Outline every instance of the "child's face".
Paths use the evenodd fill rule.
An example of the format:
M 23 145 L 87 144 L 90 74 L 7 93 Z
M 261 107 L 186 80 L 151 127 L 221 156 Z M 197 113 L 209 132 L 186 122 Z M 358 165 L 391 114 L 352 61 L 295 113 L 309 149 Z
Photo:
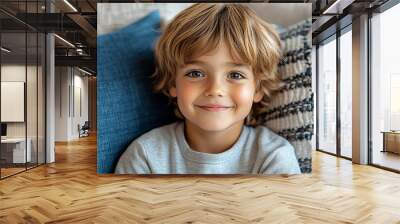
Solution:
M 176 76 L 176 87 L 172 87 L 169 91 L 172 97 L 177 97 L 178 106 L 181 112 L 187 121 L 206 131 L 220 131 L 236 125 L 242 125 L 244 120 L 251 110 L 253 102 L 258 102 L 262 99 L 263 93 L 256 91 L 255 78 L 251 67 L 233 59 L 230 54 L 228 49 L 223 41 L 218 48 L 206 54 L 196 58 L 192 58 L 189 62 L 182 67 L 178 68 Z

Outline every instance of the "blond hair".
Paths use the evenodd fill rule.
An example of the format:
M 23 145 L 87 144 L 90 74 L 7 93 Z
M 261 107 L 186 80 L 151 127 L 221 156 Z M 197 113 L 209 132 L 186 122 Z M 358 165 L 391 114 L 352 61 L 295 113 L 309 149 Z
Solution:
M 279 61 L 281 57 L 281 45 L 279 36 L 273 26 L 264 21 L 260 18 L 249 8 L 241 4 L 215 4 L 204 3 L 200 4 L 195 4 L 179 13 L 167 26 L 158 41 L 155 49 L 156 63 L 156 69 L 153 75 L 155 91 L 163 93 L 173 99 L 169 94 L 169 89 L 175 86 L 175 74 L 178 68 L 184 65 L 187 60 L 194 57 L 202 55 L 216 48 L 221 41 L 225 41 L 230 51 L 231 55 L 238 57 L 245 63 L 249 64 L 252 68 L 255 75 L 257 90 L 264 93 L 263 99 L 258 103 L 254 103 L 250 112 L 245 121 L 245 125 L 256 125 L 264 122 L 264 114 L 270 101 L 272 94 L 281 87 L 281 82 L 277 74 L 277 69 Z M 175 100 L 171 100 L 175 105 L 175 112 L 178 117 L 183 119 Z

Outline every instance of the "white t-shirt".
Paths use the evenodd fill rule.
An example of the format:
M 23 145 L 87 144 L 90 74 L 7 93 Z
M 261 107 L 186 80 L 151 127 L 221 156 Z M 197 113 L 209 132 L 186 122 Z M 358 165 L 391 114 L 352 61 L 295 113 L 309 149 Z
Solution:
M 192 150 L 185 139 L 183 122 L 178 122 L 154 129 L 146 133 L 133 141 L 120 158 L 115 170 L 116 174 L 125 174 L 129 173 L 136 174 L 299 174 L 301 173 L 294 149 L 290 143 L 285 139 L 264 126 L 251 127 L 249 126 L 244 126 L 238 139 L 232 147 L 224 152 L 215 154 L 200 152 Z

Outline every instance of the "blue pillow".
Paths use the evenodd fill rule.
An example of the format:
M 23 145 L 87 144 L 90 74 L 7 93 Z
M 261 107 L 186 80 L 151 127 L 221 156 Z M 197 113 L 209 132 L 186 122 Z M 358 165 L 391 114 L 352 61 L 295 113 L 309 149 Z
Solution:
M 101 174 L 104 173 L 113 173 L 119 158 L 131 141 L 146 132 L 152 129 L 175 121 L 172 105 L 168 105 L 168 100 L 166 96 L 153 93 L 150 76 L 155 70 L 154 47 L 156 41 L 160 34 L 159 30 L 160 26 L 160 16 L 158 11 L 154 11 L 142 19 L 115 32 L 104 35 L 98 36 L 97 41 L 98 48 L 97 65 L 98 72 L 97 79 L 97 121 L 98 125 L 97 140 L 97 172 Z

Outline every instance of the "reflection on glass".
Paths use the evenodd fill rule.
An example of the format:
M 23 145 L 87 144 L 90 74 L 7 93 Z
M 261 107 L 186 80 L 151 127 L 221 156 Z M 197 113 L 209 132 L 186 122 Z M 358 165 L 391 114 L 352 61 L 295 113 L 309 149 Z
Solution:
M 45 49 L 45 35 L 39 32 L 38 39 L 39 37 L 38 44 L 38 75 L 37 79 L 38 85 L 38 123 L 38 134 L 37 138 L 38 144 L 37 142 L 38 148 L 38 157 L 37 155 L 38 164 L 45 164 L 45 69 L 44 71 L 45 65 L 45 56 L 46 58 Z
M 28 32 L 27 35 L 27 54 L 28 52 L 27 59 L 27 97 L 26 101 L 27 105 L 27 141 L 29 145 L 31 153 L 27 165 L 28 169 L 37 165 L 37 72 L 38 74 L 37 65 L 38 60 L 37 53 L 37 41 L 38 41 L 36 32 Z
M 45 49 L 45 35 L 39 31 L 32 28 L 0 12 L 0 17 L 8 23 L 4 23 L 0 30 L 1 36 L 1 57 L 1 109 L 2 139 L 0 147 L 0 179 L 46 162 L 45 161 L 45 61 L 46 56 Z M 0 1 L 0 5 L 13 10 L 21 15 L 26 12 L 31 13 L 45 13 L 45 0 L 39 1 Z
M 390 83 L 390 130 L 400 130 L 400 101 L 398 97 L 400 96 L 400 73 L 392 73 L 390 77 L 391 78 Z
M 313 101 L 313 105 L 317 105 L 316 100 L 315 94 L 317 93 L 316 86 L 317 86 L 316 79 L 317 74 L 316 69 L 317 63 L 316 58 L 316 47 L 317 46 L 313 45 L 312 50 L 312 91 L 314 94 Z M 315 150 L 316 148 L 316 125 L 314 125 L 313 128 L 312 143 L 312 149 Z M 318 124 L 316 122 L 316 106 L 313 107 L 313 111 L 314 117 L 313 115 L 314 124 Z
M 400 21 L 400 4 L 395 6 L 380 14 L 376 14 L 372 19 L 372 70 L 372 76 L 371 85 L 372 97 L 371 101 L 372 139 L 373 146 L 372 163 L 393 169 L 400 170 L 400 133 L 391 136 L 397 136 L 394 143 L 398 145 L 393 148 L 399 149 L 398 153 L 388 150 L 384 145 L 384 141 L 388 146 L 394 142 L 386 142 L 382 132 L 388 132 L 400 130 L 400 107 L 399 103 L 400 89 L 400 64 L 398 61 L 398 54 L 400 51 L 400 45 L 398 41 L 400 37 L 400 32 L 393 27 L 398 27 L 398 21 Z
M 318 94 L 319 116 L 319 135 L 318 144 L 320 150 L 326 151 L 332 153 L 336 153 L 336 41 L 334 38 L 333 40 L 319 47 L 318 62 L 319 62 L 318 81 L 319 82 L 318 86 L 319 96 Z
M 6 134 L 2 137 L 1 144 L 1 164 L 2 168 L 1 172 L 2 178 L 25 170 L 25 163 L 30 157 L 29 144 L 27 151 L 26 136 L 26 121 L 24 116 L 25 108 L 24 99 L 25 101 L 26 79 L 26 36 L 24 32 L 22 33 L 2 33 L 1 38 L 2 47 L 9 49 L 9 52 L 1 51 L 1 122 L 6 125 Z
M 340 86 L 340 109 L 341 131 L 341 155 L 347 157 L 352 158 L 352 35 L 351 30 L 343 34 L 340 38 L 340 67 L 341 71 Z

